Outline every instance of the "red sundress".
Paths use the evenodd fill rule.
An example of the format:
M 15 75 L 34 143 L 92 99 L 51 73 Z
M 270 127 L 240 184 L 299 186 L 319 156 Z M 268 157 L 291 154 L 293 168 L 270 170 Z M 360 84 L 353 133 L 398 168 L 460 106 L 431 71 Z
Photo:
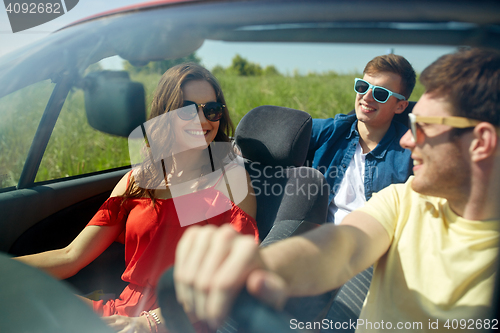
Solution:
M 118 298 L 113 300 L 93 302 L 94 309 L 100 316 L 108 316 L 116 314 L 131 317 L 138 317 L 142 311 L 147 311 L 158 308 L 155 293 L 155 287 L 162 273 L 174 263 L 176 245 L 185 231 L 189 226 L 181 227 L 174 205 L 173 199 L 155 199 L 154 207 L 150 198 L 137 198 L 127 199 L 122 203 L 123 197 L 111 197 L 104 203 L 88 225 L 109 226 L 118 224 L 122 225 L 124 232 L 119 238 L 125 245 L 125 258 L 126 268 L 121 279 L 129 283 Z M 258 232 L 255 220 L 234 204 L 221 192 L 212 187 L 183 196 L 184 203 L 190 203 L 191 209 L 199 211 L 209 211 L 211 207 L 230 204 L 230 209 L 222 213 L 195 224 L 200 225 L 210 224 L 219 226 L 225 223 L 231 223 L 235 230 L 243 234 L 253 234 L 257 243 L 259 239 Z

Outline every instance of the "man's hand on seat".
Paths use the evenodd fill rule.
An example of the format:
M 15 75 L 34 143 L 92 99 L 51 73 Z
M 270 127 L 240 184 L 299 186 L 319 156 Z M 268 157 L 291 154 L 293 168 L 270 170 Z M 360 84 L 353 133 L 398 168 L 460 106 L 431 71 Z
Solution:
M 246 286 L 250 294 L 277 308 L 282 307 L 286 299 L 286 284 L 282 278 L 268 270 L 260 254 L 259 248 L 252 236 L 244 236 L 239 234 L 229 225 L 225 225 L 219 228 L 212 226 L 199 227 L 195 226 L 189 228 L 181 239 L 177 248 L 174 275 L 177 299 L 181 303 L 188 314 L 194 314 L 198 319 L 207 321 L 212 328 L 218 327 L 229 313 L 234 300 L 243 287 Z

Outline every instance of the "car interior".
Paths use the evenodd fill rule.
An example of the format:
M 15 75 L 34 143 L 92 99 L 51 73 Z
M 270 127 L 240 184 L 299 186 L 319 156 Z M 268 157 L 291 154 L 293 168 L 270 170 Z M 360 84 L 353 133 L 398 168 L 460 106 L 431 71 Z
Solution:
M 245 159 L 245 166 L 249 174 L 257 199 L 257 217 L 259 232 L 262 241 L 261 246 L 266 246 L 281 239 L 302 233 L 325 222 L 328 202 L 328 188 L 321 173 L 317 170 L 302 166 L 305 162 L 312 125 L 312 118 L 307 112 L 276 106 L 261 106 L 248 112 L 236 127 L 235 142 Z M 64 246 L 78 234 L 109 195 L 110 191 L 106 192 L 63 210 L 45 219 L 23 233 L 11 247 L 10 254 L 16 256 L 40 252 Z M 118 295 L 125 286 L 120 277 L 125 268 L 124 263 L 124 245 L 116 242 L 96 260 L 66 281 L 84 295 L 96 290 L 101 290 Z M 115 107 L 122 105 L 141 89 L 119 89 L 115 87 L 124 83 L 116 82 L 113 77 L 101 90 L 97 100 L 104 94 L 114 101 L 114 106 L 96 108 L 87 112 L 90 118 L 100 114 L 101 118 L 94 121 L 101 129 L 114 134 L 128 132 L 139 125 L 137 115 L 125 108 Z M 318 316 L 317 308 L 324 317 L 333 294 L 328 293 L 319 297 L 291 299 L 286 307 L 291 315 L 313 319 Z M 122 122 L 108 122 L 111 116 L 122 119 Z M 40 235 L 49 232 L 50 238 L 41 238 Z M 114 172 L 122 176 L 127 170 L 121 170 Z M 303 307 L 305 299 L 313 306 Z M 85 99 L 91 100 L 95 96 L 88 94 Z M 88 105 L 100 104 L 93 101 Z M 128 129 L 122 130 L 125 125 Z
M 230 43 L 347 43 L 472 46 L 500 49 L 500 4 L 494 1 L 359 1 L 355 7 L 350 0 L 330 1 L 197 1 L 182 3 L 152 2 L 139 7 L 105 14 L 76 22 L 29 46 L 0 57 L 0 122 L 9 125 L 0 128 L 0 139 L 20 135 L 1 152 L 6 158 L 0 161 L 0 260 L 2 267 L 0 297 L 3 301 L 0 331 L 57 332 L 62 327 L 73 332 L 106 332 L 111 331 L 80 304 L 71 294 L 85 295 L 98 290 L 118 295 L 126 285 L 120 278 L 125 268 L 123 244 L 115 242 L 97 259 L 74 276 L 61 283 L 8 258 L 64 247 L 84 228 L 110 194 L 116 184 L 131 167 L 125 163 L 109 164 L 102 162 L 97 169 L 87 170 L 83 162 L 75 162 L 77 170 L 73 174 L 39 180 L 42 165 L 57 169 L 47 159 L 47 150 L 62 154 L 73 145 L 88 139 L 79 128 L 88 127 L 99 140 L 95 148 L 113 160 L 118 160 L 119 150 L 132 130 L 146 121 L 147 105 L 151 98 L 151 89 L 121 69 L 90 69 L 101 61 L 116 56 L 138 66 L 157 61 L 182 58 L 196 51 L 207 41 Z M 263 246 L 306 231 L 326 222 L 328 195 L 324 179 L 319 171 L 308 167 L 307 151 L 312 124 L 311 116 L 302 110 L 284 105 L 269 105 L 262 103 L 246 110 L 236 129 L 234 141 L 245 159 L 245 165 L 257 197 L 257 221 Z M 247 314 L 246 303 L 264 311 L 265 324 L 277 319 L 276 326 L 267 325 L 268 332 L 291 331 L 284 323 L 291 316 L 306 321 L 329 319 L 346 321 L 358 318 L 371 278 L 371 269 L 367 269 L 339 289 L 320 296 L 291 299 L 286 306 L 287 317 L 246 299 L 236 306 L 232 315 L 239 324 L 231 323 L 221 328 L 221 332 L 234 332 L 234 326 L 244 327 L 247 332 L 263 332 L 263 326 L 256 326 L 258 314 Z M 66 127 L 74 131 L 68 135 L 69 148 L 55 149 L 54 133 Z M 160 300 L 167 308 L 172 292 L 168 280 L 159 290 Z M 411 102 L 405 113 L 397 116 L 404 125 L 415 103 Z M 171 326 L 174 330 L 180 320 L 173 309 Z M 300 192 L 303 187 L 317 189 L 315 194 Z M 496 289 L 494 306 L 497 311 L 500 288 Z M 28 109 L 36 109 L 35 116 L 22 114 Z M 8 117 L 1 113 L 8 109 L 14 110 Z M 72 109 L 67 105 L 78 105 L 82 112 Z M 8 129 L 18 129 L 2 136 Z M 70 122 L 77 124 L 75 128 L 68 126 Z M 74 117 L 65 123 L 67 115 Z M 90 153 L 82 150 L 82 156 Z

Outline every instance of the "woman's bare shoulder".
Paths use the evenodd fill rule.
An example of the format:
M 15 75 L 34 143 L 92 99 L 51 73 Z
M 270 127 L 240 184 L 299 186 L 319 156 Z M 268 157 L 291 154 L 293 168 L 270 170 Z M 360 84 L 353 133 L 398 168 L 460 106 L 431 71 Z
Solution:
M 115 186 L 110 196 L 110 197 L 114 197 L 123 196 L 125 193 L 127 189 L 129 180 L 131 179 L 131 175 L 132 171 L 130 171 L 125 174 Z

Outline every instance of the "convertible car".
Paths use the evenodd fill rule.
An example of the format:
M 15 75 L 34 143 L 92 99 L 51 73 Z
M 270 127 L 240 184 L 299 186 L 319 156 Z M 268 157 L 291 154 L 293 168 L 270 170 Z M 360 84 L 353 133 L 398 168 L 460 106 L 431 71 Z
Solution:
M 363 45 L 404 45 L 421 46 L 475 46 L 500 49 L 500 4 L 495 1 L 378 1 L 356 0 L 187 1 L 157 0 L 106 12 L 74 23 L 29 46 L 0 57 L 0 252 L 1 268 L 0 281 L 0 332 L 110 332 L 109 328 L 72 294 L 85 295 L 97 290 L 118 295 L 125 285 L 119 278 L 124 269 L 124 245 L 115 243 L 90 265 L 65 281 L 60 282 L 9 258 L 66 246 L 85 226 L 131 166 L 127 139 L 132 131 L 146 121 L 152 94 L 162 72 L 171 65 L 185 61 L 199 61 L 201 52 L 220 53 L 221 58 L 232 48 L 248 47 L 272 53 L 276 45 L 298 45 L 303 55 L 313 45 Z M 273 176 L 270 182 L 285 187 L 288 183 L 311 182 L 320 187 L 325 185 L 322 176 L 315 170 L 304 167 L 311 126 L 310 105 L 295 95 L 300 86 L 289 89 L 281 100 L 267 84 L 292 80 L 293 74 L 280 74 L 283 81 L 272 81 L 264 73 L 276 73 L 276 68 L 249 70 L 241 77 L 219 66 L 212 69 L 216 76 L 222 71 L 230 78 L 239 78 L 268 98 L 260 99 L 249 89 L 232 98 L 240 82 L 221 79 L 231 115 L 238 125 L 234 138 L 246 162 L 254 161 L 267 170 L 286 169 L 285 176 Z M 325 221 L 327 195 L 320 193 L 305 198 L 288 196 L 282 192 L 264 191 L 258 179 L 265 173 L 254 168 L 247 168 L 257 195 L 257 219 L 262 245 L 299 233 Z M 251 301 L 243 301 L 234 318 L 244 330 L 256 332 L 290 331 L 289 318 Z M 332 306 L 342 307 L 354 320 L 364 296 L 355 304 L 340 300 L 341 290 L 321 298 L 294 300 L 286 307 L 292 317 L 303 316 L 304 320 L 324 318 Z M 338 102 L 333 91 L 327 90 L 327 94 L 307 97 L 329 100 L 316 109 L 326 109 Z M 332 75 L 313 77 L 318 86 L 332 85 L 336 77 Z M 265 320 L 254 320 L 261 312 L 247 312 L 246 303 L 265 312 Z M 348 100 L 355 98 L 351 89 Z M 499 298 L 495 295 L 495 312 Z M 321 116 L 334 116 L 326 111 Z

